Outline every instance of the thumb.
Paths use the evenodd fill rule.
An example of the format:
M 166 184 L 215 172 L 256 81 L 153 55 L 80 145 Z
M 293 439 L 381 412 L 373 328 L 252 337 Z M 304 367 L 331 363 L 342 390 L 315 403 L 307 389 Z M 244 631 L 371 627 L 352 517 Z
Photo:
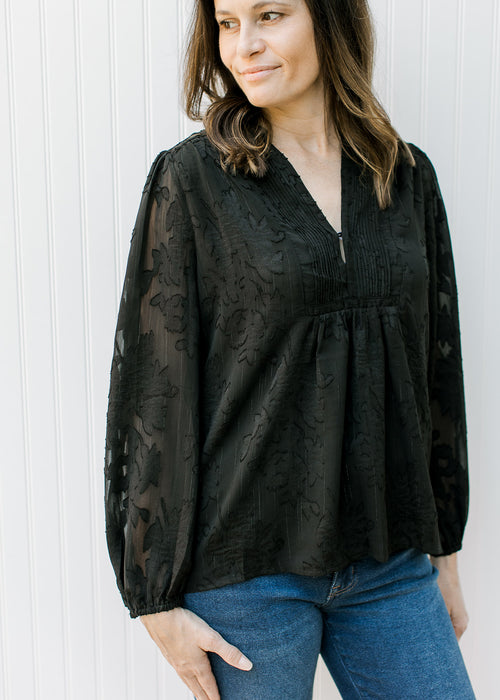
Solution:
M 249 671 L 253 666 L 252 662 L 235 646 L 230 644 L 217 632 L 213 632 L 205 645 L 205 651 L 210 651 L 216 653 L 225 661 L 229 664 L 242 670 Z

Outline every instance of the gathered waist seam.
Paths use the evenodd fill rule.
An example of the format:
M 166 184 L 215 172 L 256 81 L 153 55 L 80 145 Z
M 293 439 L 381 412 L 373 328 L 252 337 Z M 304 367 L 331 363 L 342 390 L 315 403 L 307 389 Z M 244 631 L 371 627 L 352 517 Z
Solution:
M 308 315 L 316 316 L 335 311 L 361 308 L 371 308 L 376 307 L 381 309 L 385 309 L 391 307 L 399 308 L 399 295 L 384 296 L 367 298 L 347 297 L 323 304 L 304 307 L 303 312 Z

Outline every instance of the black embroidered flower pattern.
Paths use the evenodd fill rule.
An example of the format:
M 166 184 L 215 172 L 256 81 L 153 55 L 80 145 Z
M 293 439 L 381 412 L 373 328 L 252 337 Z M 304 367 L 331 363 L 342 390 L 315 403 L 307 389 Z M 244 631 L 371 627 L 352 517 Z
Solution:
M 287 158 L 273 147 L 264 179 L 224 173 L 204 131 L 156 157 L 146 181 L 133 233 L 116 331 L 107 420 L 105 476 L 107 543 L 121 593 L 132 617 L 182 605 L 184 592 L 204 590 L 266 574 L 290 572 L 321 576 L 369 554 L 383 562 L 396 550 L 413 547 L 439 556 L 460 549 L 468 508 L 466 423 L 456 281 L 447 219 L 435 171 L 426 154 L 410 143 L 417 165 L 399 163 L 391 208 L 380 212 L 370 184 L 345 150 L 342 156 L 342 232 L 346 262 L 342 258 L 339 240 Z

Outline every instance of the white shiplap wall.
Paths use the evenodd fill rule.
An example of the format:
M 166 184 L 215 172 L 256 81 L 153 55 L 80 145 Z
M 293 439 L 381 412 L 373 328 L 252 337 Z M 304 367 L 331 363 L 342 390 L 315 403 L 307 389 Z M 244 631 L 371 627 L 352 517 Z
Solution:
M 177 110 L 180 43 L 191 4 L 189 0 L 2 0 L 0 18 L 0 177 L 2 338 L 0 367 L 2 446 L 0 505 L 0 697 L 6 700 L 97 700 L 188 699 L 190 695 L 154 647 L 141 624 L 128 618 L 118 594 L 105 547 L 103 513 L 103 442 L 112 340 L 129 241 L 147 171 L 155 155 L 195 129 Z M 460 566 L 472 624 L 461 644 L 479 699 L 497 698 L 496 662 L 499 657 L 500 608 L 495 585 L 500 578 L 497 538 L 500 475 L 496 467 L 500 339 L 497 309 L 500 193 L 500 8 L 497 0 L 371 0 L 378 30 L 377 90 L 402 136 L 426 149 L 436 167 L 449 213 L 459 287 L 472 486 L 471 515 Z M 322 664 L 318 668 L 315 700 L 337 696 Z

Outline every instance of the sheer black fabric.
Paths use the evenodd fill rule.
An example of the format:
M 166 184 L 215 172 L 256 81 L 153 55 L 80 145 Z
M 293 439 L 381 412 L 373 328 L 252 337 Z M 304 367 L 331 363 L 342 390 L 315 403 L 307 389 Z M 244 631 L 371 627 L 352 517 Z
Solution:
M 105 479 L 107 543 L 121 593 L 132 617 L 182 606 L 184 592 L 204 590 L 278 571 L 322 576 L 368 554 L 382 562 L 399 549 L 414 547 L 435 555 L 450 554 L 461 547 L 468 506 L 466 422 L 456 280 L 446 214 L 434 168 L 425 153 L 410 143 L 417 165 L 400 162 L 393 189 L 394 205 L 381 212 L 369 181 L 344 149 L 342 157 L 342 232 L 346 262 L 342 258 L 339 239 L 286 157 L 273 146 L 265 178 L 225 174 L 203 130 L 157 156 L 149 172 L 134 228 L 115 337 L 107 420 Z

